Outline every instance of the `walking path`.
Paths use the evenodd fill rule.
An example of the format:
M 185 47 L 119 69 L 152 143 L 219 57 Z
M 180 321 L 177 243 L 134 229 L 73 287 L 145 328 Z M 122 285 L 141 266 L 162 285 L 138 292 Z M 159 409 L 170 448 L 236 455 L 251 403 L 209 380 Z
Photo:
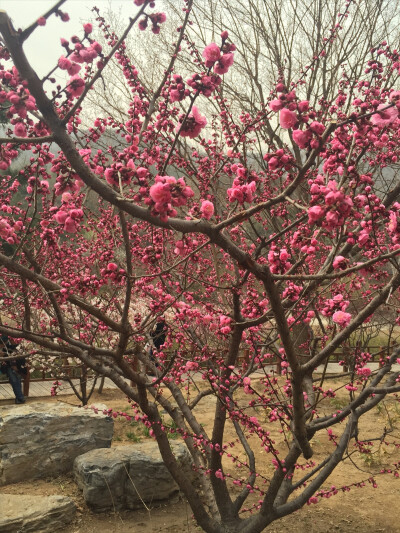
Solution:
M 31 381 L 29 388 L 29 398 L 34 398 L 50 396 L 53 385 L 53 381 Z M 0 401 L 14 399 L 14 395 L 10 384 L 6 381 L 0 381 Z M 57 396 L 68 395 L 73 394 L 73 391 L 68 382 L 62 382 L 61 386 L 57 388 Z M 343 371 L 343 367 L 336 363 L 329 363 L 327 369 L 327 374 L 336 374 L 340 375 Z M 104 389 L 115 389 L 118 387 L 108 378 L 106 378 L 104 384 Z M 367 365 L 372 370 L 378 369 L 378 363 L 371 363 Z M 314 373 L 316 375 L 321 374 L 323 370 L 323 366 L 319 366 Z M 79 380 L 74 378 L 73 383 L 79 389 Z M 398 371 L 400 370 L 400 365 L 397 364 L 393 366 L 393 370 Z M 254 376 L 260 376 L 264 373 L 260 370 L 254 373 Z M 275 369 L 275 365 L 270 365 L 270 371 Z M 100 378 L 96 386 L 96 390 L 100 384 Z M 88 384 L 88 390 L 91 386 L 90 382 Z
M 53 386 L 53 380 L 47 381 L 31 381 L 29 385 L 29 398 L 47 397 L 51 395 L 51 390 Z M 0 381 L 0 401 L 5 400 L 14 399 L 14 395 L 10 384 L 6 381 Z M 57 396 L 74 394 L 73 390 L 69 383 L 61 381 L 62 385 L 57 388 Z M 118 388 L 110 379 L 106 378 L 104 384 L 104 389 L 113 389 Z M 79 391 L 79 379 L 72 379 L 73 383 Z M 92 383 L 90 380 L 88 383 L 88 390 L 90 390 Z M 100 378 L 96 385 L 96 391 L 100 383 Z

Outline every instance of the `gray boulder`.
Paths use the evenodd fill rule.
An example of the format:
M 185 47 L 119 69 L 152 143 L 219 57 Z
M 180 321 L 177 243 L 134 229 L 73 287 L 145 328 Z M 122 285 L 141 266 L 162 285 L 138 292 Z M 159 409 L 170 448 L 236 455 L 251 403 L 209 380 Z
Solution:
M 113 420 L 103 415 L 96 415 L 92 410 L 80 408 L 61 403 L 32 403 L 19 406 L 8 406 L 0 408 L 0 486 L 25 480 L 61 474 L 72 470 L 73 462 L 76 457 L 90 450 L 97 448 L 110 447 L 113 433 Z
M 76 508 L 74 502 L 69 498 L 55 495 L 51 496 L 38 496 L 5 494 L 0 494 L 0 533 L 51 533 L 54 531 L 62 529 L 74 519 Z
M 87 504 L 93 511 L 100 512 L 116 509 L 136 509 L 143 506 L 143 501 L 147 504 L 157 501 L 166 499 L 179 489 L 162 461 L 157 444 L 151 440 L 138 444 L 114 447 L 110 449 L 101 449 L 88 452 L 76 459 L 74 463 L 74 473 L 77 484 L 83 491 L 83 495 Z M 188 476 L 192 475 L 190 454 L 184 444 L 173 443 L 172 448 L 176 458 L 179 462 L 182 469 L 187 471 Z

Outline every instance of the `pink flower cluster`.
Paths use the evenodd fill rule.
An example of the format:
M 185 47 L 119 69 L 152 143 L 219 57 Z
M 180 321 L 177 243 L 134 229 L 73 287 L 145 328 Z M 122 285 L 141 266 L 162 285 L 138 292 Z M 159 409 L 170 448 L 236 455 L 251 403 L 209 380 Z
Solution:
M 56 381 L 53 382 L 53 386 L 51 388 L 51 396 L 56 396 L 58 391 L 58 388 L 62 385 L 61 381 L 56 380 Z
M 364 378 L 368 378 L 371 374 L 372 372 L 370 368 L 368 367 L 364 367 L 362 368 L 358 368 L 357 371 L 357 375 L 358 375 Z
M 162 216 L 160 217 L 165 220 L 170 216 L 176 216 L 177 212 L 174 208 L 175 207 L 186 205 L 188 198 L 193 197 L 194 193 L 190 187 L 186 185 L 183 178 L 176 179 L 174 176 L 161 176 L 157 175 L 155 179 L 155 183 L 151 186 L 149 191 L 150 197 L 146 203 L 150 205 L 153 204 L 153 212 Z
M 272 244 L 269 252 L 268 253 L 268 261 L 270 265 L 270 269 L 272 273 L 276 274 L 285 272 L 291 267 L 291 263 L 289 262 L 290 256 L 286 248 L 278 249 L 276 245 Z
M 106 169 L 104 173 L 105 178 L 108 183 L 117 187 L 121 184 L 122 186 L 130 183 L 135 172 L 135 165 L 132 159 L 129 159 L 127 163 L 120 162 L 114 163 L 111 167 Z
M 108 263 L 106 268 L 101 269 L 100 273 L 103 279 L 108 279 L 117 282 L 121 281 L 125 274 L 124 270 L 119 268 L 117 264 L 113 262 L 109 262 L 111 263 Z
M 390 124 L 395 121 L 398 117 L 398 109 L 395 107 L 388 107 L 389 104 L 380 104 L 377 108 L 378 112 L 372 115 L 370 121 L 375 125 L 379 127 L 384 127 Z
M 293 129 L 292 135 L 293 140 L 301 149 L 310 148 L 317 148 L 319 144 L 318 137 L 322 135 L 325 130 L 325 126 L 321 123 L 314 120 L 315 116 L 315 112 L 309 110 L 309 103 L 307 100 L 301 101 L 297 101 L 297 97 L 295 91 L 288 92 L 284 85 L 281 82 L 276 88 L 279 98 L 270 102 L 269 107 L 275 112 L 279 112 L 279 122 L 282 129 Z M 301 124 L 306 124 L 306 129 L 301 129 Z
M 174 253 L 179 256 L 184 257 L 190 250 L 187 242 L 184 241 L 186 240 L 177 240 L 175 244 Z
M 345 220 L 351 213 L 353 206 L 353 201 L 348 195 L 347 197 L 342 189 L 338 190 L 336 181 L 330 180 L 326 186 L 324 184 L 324 177 L 319 174 L 315 180 L 309 180 L 311 197 L 311 203 L 315 204 L 319 202 L 323 205 L 314 205 L 308 209 L 309 224 L 319 223 L 323 216 L 322 226 L 331 229 L 342 226 L 345 222 Z
M 68 84 L 67 91 L 71 98 L 77 98 L 83 94 L 85 87 L 85 83 L 83 79 L 79 76 L 77 75 L 73 75 L 69 80 Z
M 256 185 L 255 180 L 247 184 L 241 184 L 241 180 L 238 178 L 233 179 L 233 186 L 227 190 L 228 199 L 231 203 L 236 201 L 240 204 L 246 203 L 252 203 L 254 195 L 256 189 Z
M 332 317 L 333 321 L 339 325 L 343 326 L 343 327 L 347 326 L 350 322 L 352 317 L 350 313 L 345 312 L 339 310 L 334 313 Z
M 227 37 L 227 32 L 224 32 L 225 39 L 223 39 L 223 44 L 221 48 L 215 43 L 210 44 L 204 49 L 202 54 L 205 59 L 205 65 L 208 69 L 214 67 L 214 73 L 221 75 L 227 73 L 229 69 L 232 65 L 234 61 L 234 55 L 233 53 L 236 49 L 235 45 L 224 42 Z
M 392 208 L 389 212 L 389 221 L 387 225 L 389 233 L 391 234 L 393 244 L 400 244 L 400 205 L 398 202 L 394 202 Z
M 334 258 L 332 265 L 334 270 L 343 270 L 347 267 L 348 259 L 347 259 L 344 257 L 339 255 Z
M 292 301 L 297 301 L 303 289 L 303 287 L 297 285 L 290 281 L 289 281 L 285 289 L 282 294 L 283 299 L 288 299 Z M 279 257 L 279 261 L 281 261 L 280 254 L 279 254 L 275 251 L 274 250 L 274 255 L 272 258 L 275 265 L 276 261 L 275 254 Z M 287 250 L 286 249 L 282 249 L 281 254 L 287 254 Z M 284 257 L 286 256 L 281 256 Z M 290 262 L 289 265 L 290 267 Z
M 152 31 L 155 35 L 160 33 L 160 24 L 164 23 L 166 20 L 166 14 L 162 12 L 159 13 L 157 13 L 149 15 L 145 14 L 144 18 L 139 21 L 138 26 L 141 31 L 143 31 L 147 28 L 149 19 L 152 25 Z
M 74 44 L 74 50 L 68 57 L 62 56 L 59 58 L 58 63 L 59 68 L 67 71 L 70 76 L 77 74 L 81 68 L 80 64 L 87 63 L 87 64 L 92 63 L 94 59 L 100 55 L 102 51 L 102 46 L 98 42 L 94 41 L 87 47 L 83 46 L 79 41 Z M 64 40 L 63 45 L 69 52 L 68 41 Z M 86 27 L 89 29 L 89 25 L 83 25 Z
M 79 223 L 83 218 L 84 214 L 82 209 L 78 208 L 69 209 L 67 206 L 64 206 L 53 216 L 57 223 L 64 226 L 64 230 L 69 233 L 76 233 L 78 229 Z
M 4 90 L 0 90 L 0 104 L 6 103 L 7 99 L 11 106 L 7 110 L 7 116 L 11 117 L 16 114 L 22 119 L 27 118 L 27 112 L 31 111 L 36 109 L 36 103 L 33 97 L 26 88 L 21 86 L 15 90 L 7 92 Z M 25 134 L 20 136 L 26 136 Z
M 240 164 L 234 164 L 229 166 L 231 171 L 236 173 L 236 177 L 233 181 L 232 187 L 227 190 L 228 199 L 231 203 L 236 201 L 240 204 L 246 203 L 252 203 L 256 189 L 256 181 L 248 181 L 251 177 L 247 175 L 247 170 Z
M 294 159 L 291 153 L 286 153 L 284 149 L 279 149 L 274 153 L 269 153 L 264 155 L 263 159 L 268 162 L 268 166 L 269 170 L 274 171 L 279 169 L 283 169 L 287 171 L 290 171 L 294 163 Z
M 19 242 L 19 240 L 17 236 L 16 231 L 20 231 L 22 229 L 23 225 L 22 221 L 18 221 L 13 224 L 11 220 L 0 216 L 0 238 L 4 239 L 10 244 L 15 244 Z
M 181 115 L 179 119 L 179 123 L 177 126 L 176 131 L 179 131 L 180 136 L 185 137 L 194 138 L 200 134 L 201 130 L 205 127 L 207 123 L 207 119 L 201 115 L 197 107 L 193 105 L 192 111 L 185 119 L 185 115 Z
M 182 76 L 175 74 L 173 76 L 173 81 L 170 85 L 170 91 L 169 93 L 171 102 L 177 102 L 182 101 L 185 97 L 189 95 L 189 90 L 185 88 L 185 84 L 183 80 Z
M 300 114 L 309 112 L 309 115 L 305 117 L 306 119 L 315 117 L 315 113 L 309 110 L 309 103 L 307 100 L 301 101 L 297 101 L 296 91 L 288 91 L 287 87 L 282 83 L 277 83 L 276 90 L 278 98 L 271 101 L 269 104 L 270 109 L 275 112 L 284 110 L 280 117 L 283 123 L 282 127 L 287 129 L 299 121 L 299 117 L 293 112 L 296 111 Z
M 345 311 L 349 305 L 349 301 L 345 300 L 342 294 L 336 294 L 333 298 L 329 299 L 324 302 L 324 306 L 321 310 L 322 315 L 326 317 L 332 316 L 337 311 Z M 342 315 L 338 315 L 339 320 Z
M 200 211 L 201 211 L 203 217 L 208 220 L 211 219 L 214 213 L 214 204 L 208 200 L 204 200 L 201 205 Z
M 221 77 L 215 74 L 211 75 L 202 75 L 195 73 L 187 80 L 187 84 L 195 91 L 207 97 L 210 97 L 217 87 L 221 84 L 222 80 Z
M 74 63 L 82 64 L 84 63 L 89 64 L 102 53 L 102 46 L 98 42 L 94 41 L 87 47 L 85 47 L 79 42 L 74 45 L 75 49 L 73 53 L 70 55 L 69 60 Z
M 229 317 L 224 315 L 220 315 L 219 320 L 220 325 L 219 330 L 222 334 L 228 334 L 232 331 L 231 328 L 230 323 L 231 325 L 232 319 Z
M 74 50 L 71 54 L 68 47 L 69 43 L 65 40 L 63 40 L 63 45 L 67 50 L 69 54 L 68 57 L 64 56 L 61 56 L 58 61 L 59 69 L 66 70 L 71 77 L 68 84 L 67 91 L 71 98 L 78 97 L 84 92 L 85 82 L 78 74 L 81 69 L 81 64 L 85 63 L 87 64 L 92 63 L 94 59 L 100 55 L 102 51 L 102 47 L 98 42 L 94 41 L 87 47 L 83 46 L 81 42 L 75 42 L 74 46 Z M 84 24 L 85 34 L 91 33 L 93 27 L 89 24 Z

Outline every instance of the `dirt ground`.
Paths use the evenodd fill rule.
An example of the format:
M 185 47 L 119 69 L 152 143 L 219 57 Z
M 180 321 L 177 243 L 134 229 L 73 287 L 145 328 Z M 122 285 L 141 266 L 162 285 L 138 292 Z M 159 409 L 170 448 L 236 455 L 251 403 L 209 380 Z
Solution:
M 377 488 L 368 483 L 362 488 L 353 487 L 349 492 L 342 492 L 315 505 L 307 506 L 293 514 L 269 526 L 266 531 L 276 533 L 324 533 L 330 531 L 337 531 L 341 533 L 376 533 L 380 532 L 393 533 L 400 532 L 400 523 L 398 512 L 400 481 L 392 474 L 376 476 Z M 192 533 L 201 531 L 192 519 L 191 509 L 179 494 L 164 505 L 136 511 L 101 514 L 94 514 L 87 508 L 80 492 L 74 482 L 72 475 L 66 475 L 55 478 L 16 484 L 1 488 L 3 493 L 42 495 L 61 494 L 73 498 L 77 505 L 78 512 L 74 523 L 64 529 L 64 533 Z M 392 446 L 382 446 L 376 454 L 369 456 L 353 455 L 353 461 L 347 460 L 337 468 L 326 484 L 328 488 L 333 484 L 337 487 L 367 479 L 374 474 L 400 460 L 400 450 Z M 387 414 L 389 414 L 393 431 L 387 439 L 391 441 L 400 435 L 400 405 L 390 401 L 384 409 L 376 409 L 368 414 L 361 430 L 378 434 L 378 426 L 388 425 Z M 115 423 L 115 431 L 113 445 L 128 444 L 147 438 L 142 429 L 124 420 L 118 419 Z M 129 412 L 129 405 L 121 392 L 116 390 L 105 390 L 102 395 L 98 395 L 92 398 L 90 403 L 103 403 L 116 410 Z M 207 427 L 212 417 L 214 404 L 212 398 L 207 399 L 201 404 L 201 422 Z M 316 440 L 313 444 L 316 460 L 323 457 L 329 443 Z M 62 401 L 78 405 L 77 399 L 73 396 L 63 396 L 58 398 L 36 398 L 27 401 Z

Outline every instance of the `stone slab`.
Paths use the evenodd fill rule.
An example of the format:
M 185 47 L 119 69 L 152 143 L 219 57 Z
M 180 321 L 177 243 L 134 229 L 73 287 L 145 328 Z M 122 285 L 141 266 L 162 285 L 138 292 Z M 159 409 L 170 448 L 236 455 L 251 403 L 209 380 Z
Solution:
M 64 529 L 74 518 L 76 510 L 74 502 L 69 498 L 62 496 L 55 495 L 51 496 L 38 496 L 6 494 L 0 494 L 0 533 L 51 533 L 55 531 Z
M 163 462 L 156 441 L 146 441 L 137 444 L 122 446 L 117 446 L 110 449 L 102 449 L 90 451 L 76 459 L 74 465 L 74 474 L 78 485 L 83 491 L 84 498 L 88 506 L 94 511 L 101 512 L 110 510 L 133 509 L 143 507 L 143 502 L 148 504 L 168 498 L 179 489 Z M 192 476 L 191 458 L 185 444 L 171 443 L 172 449 L 182 469 L 187 471 L 188 476 Z
M 61 474 L 72 470 L 74 458 L 92 449 L 110 447 L 113 433 L 113 420 L 102 414 L 95 414 L 92 410 L 75 407 L 61 402 L 53 404 L 40 402 L 26 404 L 19 406 L 8 406 L 0 407 L 0 485 Z

